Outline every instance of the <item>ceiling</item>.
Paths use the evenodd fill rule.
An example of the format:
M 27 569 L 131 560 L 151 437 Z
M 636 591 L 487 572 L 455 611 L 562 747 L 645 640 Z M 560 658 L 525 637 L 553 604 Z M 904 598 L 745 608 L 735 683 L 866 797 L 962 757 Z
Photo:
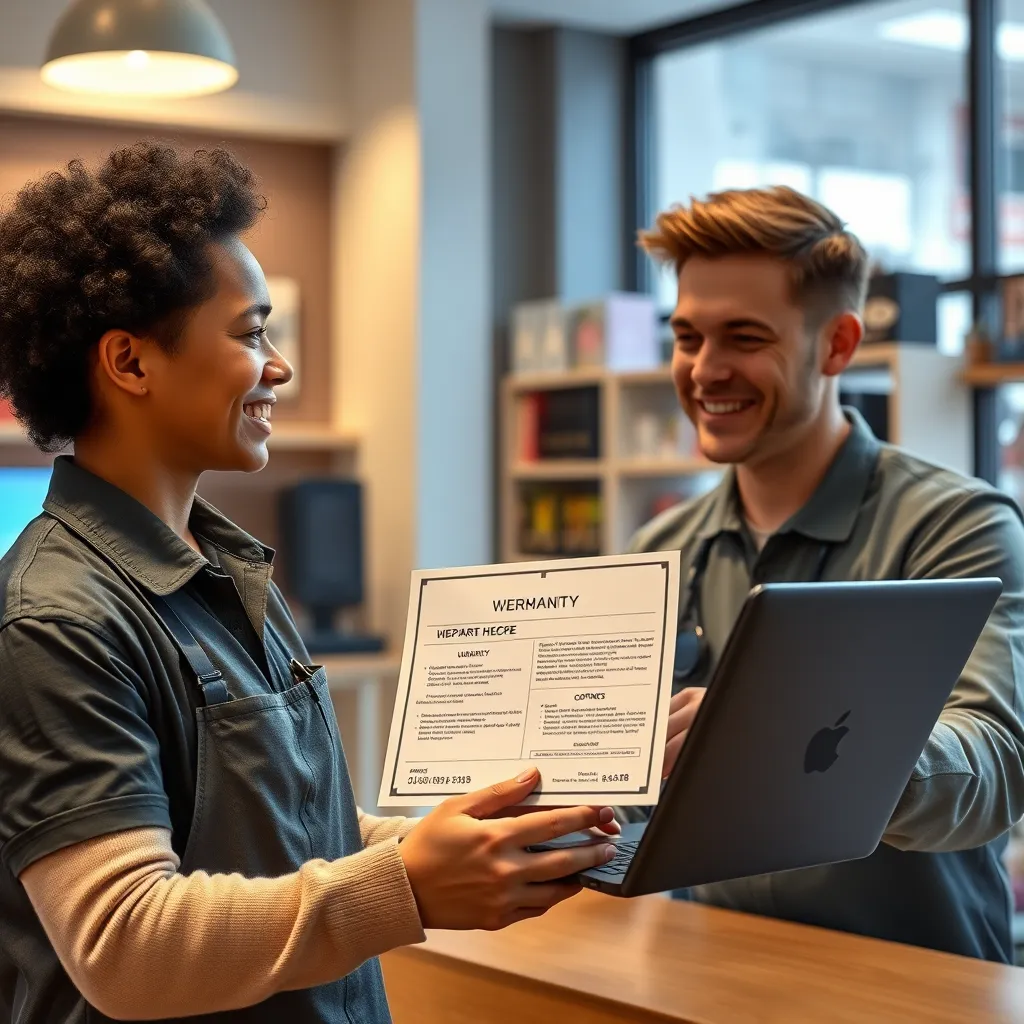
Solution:
M 503 23 L 525 23 L 536 26 L 557 25 L 621 34 L 631 34 L 678 21 L 712 10 L 735 5 L 736 0 L 490 0 L 496 21 Z
M 878 0 L 830 11 L 825 4 L 819 12 L 732 39 L 725 45 L 747 47 L 786 59 L 824 61 L 866 73 L 892 73 L 924 79 L 941 79 L 964 90 L 965 60 L 964 53 L 885 40 L 879 34 L 880 25 L 888 20 L 926 11 L 947 10 L 964 15 L 967 0 Z M 718 9 L 736 6 L 736 0 L 490 0 L 495 19 L 500 23 L 538 26 L 555 24 L 628 35 Z M 1020 12 L 1024 16 L 1024 0 L 1002 0 L 1004 18 Z M 1013 80 L 1024 76 L 1024 62 L 1013 62 L 1003 73 Z

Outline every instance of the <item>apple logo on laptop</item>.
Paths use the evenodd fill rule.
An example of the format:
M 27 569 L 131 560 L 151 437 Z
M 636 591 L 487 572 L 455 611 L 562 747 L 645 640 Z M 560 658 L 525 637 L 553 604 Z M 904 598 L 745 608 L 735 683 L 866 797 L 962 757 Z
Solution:
M 838 746 L 842 739 L 849 730 L 847 726 L 842 724 L 850 714 L 849 710 L 838 718 L 834 727 L 825 727 L 814 734 L 809 742 L 805 753 L 804 766 L 805 773 L 824 772 L 828 770 L 838 757 Z

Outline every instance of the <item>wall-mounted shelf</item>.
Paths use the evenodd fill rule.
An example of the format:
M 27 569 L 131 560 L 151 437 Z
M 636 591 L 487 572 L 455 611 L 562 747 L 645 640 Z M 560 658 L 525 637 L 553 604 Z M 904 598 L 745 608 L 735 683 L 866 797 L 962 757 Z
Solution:
M 275 425 L 268 444 L 270 450 L 290 450 L 329 451 L 354 450 L 358 445 L 359 437 L 353 432 L 339 430 L 333 427 L 313 424 L 294 424 L 283 422 Z
M 580 368 L 561 372 L 542 372 L 516 375 L 505 378 L 506 387 L 515 392 L 528 392 L 597 385 L 605 381 L 609 372 L 603 368 Z
M 268 444 L 271 451 L 320 451 L 333 452 L 354 450 L 358 445 L 358 436 L 352 432 L 342 431 L 332 427 L 313 424 L 294 424 L 283 422 L 275 425 Z M 26 433 L 17 422 L 5 421 L 0 424 L 0 445 L 31 446 Z
M 15 421 L 4 420 L 0 425 L 0 444 L 28 444 L 28 438 L 21 426 Z
M 674 477 L 716 471 L 715 464 L 697 457 L 667 458 L 652 457 L 642 458 L 633 457 L 618 460 L 614 468 L 623 477 L 643 478 Z
M 529 462 L 517 462 L 511 469 L 512 476 L 521 480 L 569 480 L 596 479 L 602 476 L 605 467 L 601 460 L 546 459 Z
M 970 387 L 983 388 L 995 387 L 1006 384 L 1024 383 L 1024 363 L 1018 362 L 1006 363 L 993 362 L 972 365 L 965 367 L 961 374 L 961 380 Z
M 359 437 L 350 431 L 342 431 L 326 425 L 281 422 L 276 424 L 269 440 L 270 458 L 268 465 L 258 473 L 208 472 L 200 480 L 199 493 L 247 531 L 272 547 L 279 547 L 277 496 L 282 488 L 311 477 L 352 476 L 357 473 Z M 5 420 L 0 425 L 0 463 L 13 466 L 48 465 L 54 456 L 37 450 L 17 423 Z

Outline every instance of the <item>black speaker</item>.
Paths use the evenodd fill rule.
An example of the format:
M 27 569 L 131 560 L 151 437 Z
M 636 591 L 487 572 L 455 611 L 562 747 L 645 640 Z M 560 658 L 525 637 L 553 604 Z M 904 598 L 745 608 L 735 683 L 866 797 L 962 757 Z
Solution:
M 893 342 L 933 344 L 937 344 L 937 305 L 940 293 L 938 278 L 933 275 L 898 272 L 876 276 L 870 278 L 864 311 L 865 343 Z
M 342 653 L 376 651 L 383 648 L 383 638 L 336 630 L 334 622 L 338 611 L 360 605 L 364 598 L 364 579 L 362 489 L 357 481 L 335 478 L 308 479 L 283 491 L 280 500 L 280 544 L 288 591 L 310 612 L 314 630 L 303 638 L 310 653 Z

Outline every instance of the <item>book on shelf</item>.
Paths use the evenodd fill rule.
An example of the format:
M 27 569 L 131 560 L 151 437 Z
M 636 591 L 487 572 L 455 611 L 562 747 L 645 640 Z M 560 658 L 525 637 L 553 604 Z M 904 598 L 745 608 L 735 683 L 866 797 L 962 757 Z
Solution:
M 518 460 L 528 462 L 549 459 L 594 459 L 600 457 L 600 400 L 597 388 L 592 386 L 526 393 L 517 397 L 515 454 Z
M 596 484 L 572 484 L 556 483 L 523 487 L 518 495 L 519 509 L 518 547 L 521 553 L 529 555 L 577 555 L 600 553 L 602 513 L 601 496 Z
M 539 459 L 539 438 L 541 394 L 534 392 L 518 396 L 515 407 L 516 428 L 515 452 L 518 461 L 531 462 Z

